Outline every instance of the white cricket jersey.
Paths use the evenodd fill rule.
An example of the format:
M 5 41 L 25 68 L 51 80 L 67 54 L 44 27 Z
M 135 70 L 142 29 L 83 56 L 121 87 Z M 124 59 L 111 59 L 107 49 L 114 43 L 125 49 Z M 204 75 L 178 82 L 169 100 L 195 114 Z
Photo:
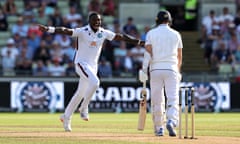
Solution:
M 85 62 L 89 64 L 94 70 L 97 70 L 98 61 L 101 51 L 104 40 L 106 39 L 112 41 L 116 34 L 114 32 L 107 30 L 103 28 L 99 28 L 99 29 L 95 34 L 94 30 L 93 32 L 89 25 L 79 28 L 73 29 L 73 33 L 72 35 L 73 37 L 77 37 L 77 46 L 76 53 L 74 59 L 74 63 L 76 64 L 80 62 Z
M 162 24 L 157 27 L 151 30 L 147 33 L 145 45 L 151 45 L 152 47 L 152 60 L 150 64 L 151 66 L 151 70 L 156 69 L 169 69 L 178 72 L 178 65 L 177 67 L 178 61 L 177 56 L 178 52 L 178 48 L 183 48 L 182 40 L 180 34 L 175 30 L 171 28 L 166 24 Z

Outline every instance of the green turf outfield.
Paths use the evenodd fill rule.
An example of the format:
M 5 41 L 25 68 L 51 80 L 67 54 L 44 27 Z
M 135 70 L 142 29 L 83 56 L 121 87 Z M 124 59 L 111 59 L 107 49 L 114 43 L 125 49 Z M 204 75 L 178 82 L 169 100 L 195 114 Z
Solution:
M 111 113 L 90 113 L 90 121 L 88 122 L 82 121 L 77 113 L 73 115 L 72 126 L 73 131 L 71 133 L 63 131 L 62 125 L 59 121 L 59 117 L 60 113 L 51 114 L 47 113 L 0 113 L 0 144 L 80 144 L 127 144 L 125 143 L 135 144 L 139 143 L 146 144 L 146 143 L 153 144 L 157 143 L 170 144 L 183 144 L 193 143 L 202 144 L 206 143 L 211 144 L 219 144 L 224 143 L 231 144 L 240 143 L 240 113 L 220 113 L 216 114 L 212 113 L 196 113 L 195 117 L 196 133 L 197 140 L 179 140 L 176 136 L 175 138 L 169 137 L 167 131 L 164 137 L 155 137 L 153 134 L 151 116 L 149 113 L 147 116 L 146 126 L 144 131 L 137 131 L 136 127 L 138 117 L 137 113 L 123 113 L 119 114 Z

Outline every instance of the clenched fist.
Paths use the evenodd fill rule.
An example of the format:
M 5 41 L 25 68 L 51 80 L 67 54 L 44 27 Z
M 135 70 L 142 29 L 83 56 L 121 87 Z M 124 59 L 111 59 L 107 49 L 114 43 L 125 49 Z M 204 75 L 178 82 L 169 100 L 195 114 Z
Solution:
M 47 32 L 49 28 L 46 26 L 39 24 L 38 27 L 39 25 L 39 30 L 41 30 L 43 32 Z

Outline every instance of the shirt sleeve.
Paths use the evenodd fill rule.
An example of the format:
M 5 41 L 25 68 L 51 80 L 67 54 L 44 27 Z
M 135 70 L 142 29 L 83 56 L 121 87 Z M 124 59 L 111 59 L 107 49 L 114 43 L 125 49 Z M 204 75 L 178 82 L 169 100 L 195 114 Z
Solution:
M 182 39 L 180 34 L 178 34 L 179 43 L 178 44 L 178 48 L 183 48 L 183 44 Z
M 75 28 L 77 29 L 72 29 L 73 33 L 72 32 L 72 37 L 79 37 L 81 35 L 82 31 L 82 29 L 80 28 Z
M 117 34 L 109 30 L 105 30 L 106 38 L 108 40 L 112 41 L 116 35 Z

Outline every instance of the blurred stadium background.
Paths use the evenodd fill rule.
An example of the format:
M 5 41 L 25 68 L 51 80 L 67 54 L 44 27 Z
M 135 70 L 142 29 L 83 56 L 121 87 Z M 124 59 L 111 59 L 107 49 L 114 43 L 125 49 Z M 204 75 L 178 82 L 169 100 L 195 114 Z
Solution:
M 65 36 L 42 33 L 37 29 L 37 24 L 57 26 L 63 26 L 71 28 L 79 27 L 87 23 L 87 16 L 90 11 L 97 11 L 102 14 L 103 22 L 103 26 L 117 32 L 123 32 L 144 40 L 146 32 L 155 25 L 154 19 L 157 13 L 160 9 L 165 9 L 171 12 L 173 18 L 172 27 L 179 31 L 182 36 L 184 45 L 183 54 L 183 65 L 182 72 L 183 76 L 182 85 L 194 86 L 196 89 L 195 99 L 197 104 L 196 111 L 213 112 L 240 111 L 239 95 L 240 81 L 240 0 L 37 0 L 0 0 L 0 46 L 1 50 L 0 67 L 0 88 L 1 92 L 0 111 L 27 112 L 27 111 L 52 112 L 62 111 L 70 99 L 77 85 L 78 77 L 75 75 L 72 63 L 72 58 L 74 54 L 75 39 Z M 99 76 L 101 79 L 101 86 L 94 96 L 90 105 L 90 111 L 103 112 L 131 112 L 138 111 L 138 103 L 140 94 L 141 86 L 137 78 L 138 71 L 141 64 L 144 48 L 126 44 L 122 42 L 112 42 L 106 41 L 99 62 Z M 150 107 L 148 104 L 148 109 L 150 112 Z

